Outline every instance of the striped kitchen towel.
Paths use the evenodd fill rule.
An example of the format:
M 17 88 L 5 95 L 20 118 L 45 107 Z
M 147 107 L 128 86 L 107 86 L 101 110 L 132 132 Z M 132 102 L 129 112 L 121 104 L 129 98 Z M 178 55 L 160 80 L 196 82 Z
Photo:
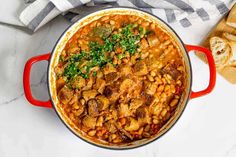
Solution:
M 20 15 L 21 22 L 30 29 L 34 31 L 42 26 L 55 17 L 60 14 L 64 15 L 65 18 L 72 22 L 74 22 L 81 17 L 86 14 L 101 8 L 120 6 L 124 6 L 135 7 L 145 10 L 154 14 L 160 17 L 169 23 L 179 22 L 182 27 L 189 27 L 195 23 L 193 22 L 198 22 L 197 23 L 206 21 L 217 16 L 225 14 L 233 4 L 235 0 L 25 0 L 28 5 L 22 12 Z

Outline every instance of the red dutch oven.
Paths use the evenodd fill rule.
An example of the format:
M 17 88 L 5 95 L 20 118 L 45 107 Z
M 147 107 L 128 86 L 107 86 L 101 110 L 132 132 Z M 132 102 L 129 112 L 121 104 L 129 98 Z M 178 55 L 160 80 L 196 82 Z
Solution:
M 97 11 L 90 14 L 80 19 L 75 23 L 70 26 L 61 36 L 58 40 L 54 48 L 51 53 L 41 55 L 30 58 L 25 65 L 24 73 L 23 78 L 24 90 L 26 99 L 33 105 L 41 107 L 52 108 L 55 110 L 58 116 L 67 127 L 70 131 L 83 140 L 90 143 L 104 148 L 117 149 L 126 149 L 139 147 L 151 142 L 159 138 L 171 128 L 176 122 L 179 118 L 183 112 L 187 104 L 188 100 L 206 95 L 212 91 L 215 85 L 216 79 L 216 70 L 212 54 L 209 50 L 203 47 L 183 44 L 182 40 L 179 37 L 174 30 L 163 21 L 159 18 L 149 13 L 137 9 L 122 7 L 117 8 L 109 8 Z M 54 68 L 58 62 L 60 54 L 68 40 L 71 38 L 76 31 L 85 25 L 105 15 L 109 15 L 111 14 L 126 14 L 139 16 L 141 17 L 157 23 L 171 35 L 176 41 L 181 50 L 185 65 L 186 66 L 187 78 L 186 77 L 187 82 L 184 93 L 179 102 L 176 112 L 171 118 L 161 129 L 158 134 L 148 139 L 144 139 L 125 144 L 114 145 L 101 143 L 92 140 L 84 135 L 80 130 L 76 130 L 69 121 L 69 120 L 62 112 L 58 104 L 57 94 L 55 88 L 55 77 Z M 210 77 L 208 86 L 205 90 L 195 92 L 191 90 L 192 84 L 192 71 L 190 61 L 188 53 L 193 50 L 204 53 L 208 61 Z M 48 84 L 49 90 L 50 100 L 46 101 L 43 101 L 35 99 L 32 94 L 30 84 L 30 76 L 32 65 L 36 63 L 45 60 L 49 62 L 48 69 Z

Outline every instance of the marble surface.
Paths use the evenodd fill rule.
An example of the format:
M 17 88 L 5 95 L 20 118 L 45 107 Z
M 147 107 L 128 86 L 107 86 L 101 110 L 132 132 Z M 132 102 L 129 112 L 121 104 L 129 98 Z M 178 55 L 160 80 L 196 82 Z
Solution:
M 61 17 L 58 17 L 34 34 L 30 35 L 16 29 L 0 25 L 0 125 L 0 157 L 10 157 L 14 156 L 23 157 L 32 156 L 36 157 L 47 156 L 67 157 L 78 156 L 100 156 L 104 157 L 117 156 L 133 156 L 174 157 L 178 156 L 187 157 L 189 156 L 194 157 L 204 156 L 219 157 L 236 157 L 236 99 L 235 97 L 236 89 L 235 85 L 231 85 L 218 75 L 216 87 L 212 93 L 206 96 L 192 100 L 188 104 L 184 113 L 175 126 L 166 134 L 158 140 L 146 146 L 132 150 L 118 151 L 104 149 L 93 146 L 82 141 L 72 134 L 61 122 L 52 109 L 36 107 L 28 103 L 24 96 L 22 83 L 23 71 L 25 62 L 31 57 L 37 55 L 49 52 L 64 29 L 70 24 Z M 197 26 L 184 29 L 177 24 L 173 24 L 172 26 L 186 43 L 191 44 L 198 44 L 209 30 L 210 30 L 220 17 L 213 19 L 208 22 L 202 23 Z M 31 77 L 33 93 L 38 98 L 44 100 L 48 99 L 46 76 L 47 61 L 34 65 Z M 190 56 L 192 61 L 194 78 L 193 85 L 193 90 L 200 90 L 207 86 L 208 78 L 208 67 L 204 64 L 192 53 Z

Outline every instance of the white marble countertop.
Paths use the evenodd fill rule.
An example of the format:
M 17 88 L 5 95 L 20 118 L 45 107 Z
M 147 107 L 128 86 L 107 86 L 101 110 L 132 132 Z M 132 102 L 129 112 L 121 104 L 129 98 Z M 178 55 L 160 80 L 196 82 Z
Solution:
M 188 104 L 184 113 L 175 126 L 166 134 L 158 140 L 146 146 L 136 149 L 120 151 L 109 150 L 96 147 L 84 142 L 72 134 L 61 122 L 52 109 L 36 107 L 28 103 L 24 96 L 22 83 L 23 71 L 25 62 L 31 57 L 51 51 L 56 40 L 68 25 L 68 24 L 61 16 L 48 24 L 33 35 L 29 35 L 16 29 L 0 25 L 0 125 L 0 157 L 11 157 L 15 156 L 22 157 L 32 156 L 36 157 L 47 156 L 67 157 L 78 156 L 100 156 L 104 157 L 137 156 L 149 157 L 147 156 L 170 157 L 174 157 L 178 156 L 187 157 L 200 157 L 236 157 L 236 99 L 235 95 L 236 91 L 236 86 L 229 83 L 218 75 L 216 86 L 213 92 L 206 96 L 192 100 Z M 194 27 L 184 29 L 176 24 L 171 25 L 186 43 L 191 44 L 198 44 L 206 34 L 220 18 L 211 20 Z M 44 100 L 48 99 L 46 80 L 46 74 L 47 62 L 43 62 L 34 66 L 31 78 L 32 82 L 33 93 L 36 97 Z M 202 89 L 208 84 L 208 67 L 203 63 L 192 53 L 191 56 L 194 78 L 193 87 L 195 90 Z

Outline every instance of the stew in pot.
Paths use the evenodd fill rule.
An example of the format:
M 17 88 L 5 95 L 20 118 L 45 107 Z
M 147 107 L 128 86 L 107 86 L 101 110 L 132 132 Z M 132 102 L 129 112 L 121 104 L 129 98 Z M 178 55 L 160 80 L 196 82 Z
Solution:
M 150 22 L 140 17 L 132 15 L 106 15 L 94 21 L 79 29 L 68 42 L 60 55 L 60 59 L 55 71 L 57 78 L 56 82 L 57 94 L 60 106 L 67 116 L 75 126 L 89 137 L 93 139 L 115 144 L 126 143 L 150 137 L 158 134 L 159 130 L 164 126 L 174 113 L 184 89 L 186 73 L 182 56 L 179 47 L 168 33 L 155 23 Z

